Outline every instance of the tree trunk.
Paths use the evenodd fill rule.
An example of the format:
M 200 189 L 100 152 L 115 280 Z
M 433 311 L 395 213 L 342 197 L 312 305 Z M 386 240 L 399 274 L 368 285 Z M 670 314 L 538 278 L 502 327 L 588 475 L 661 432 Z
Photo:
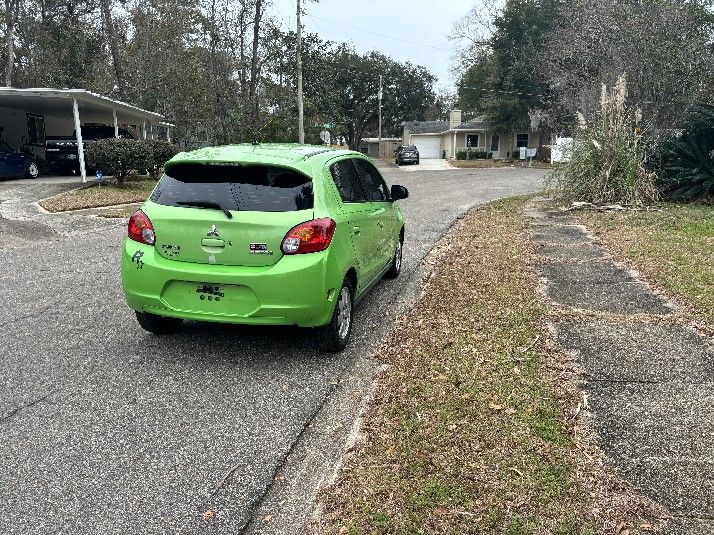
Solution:
M 109 41 L 109 46 L 115 73 L 115 78 L 120 98 L 125 98 L 126 89 L 123 69 L 121 63 L 119 48 L 119 44 L 117 41 L 117 33 L 112 18 L 111 11 L 110 0 L 100 0 L 101 11 L 107 37 Z
M 258 57 L 259 41 L 260 25 L 262 17 L 262 0 L 256 0 L 255 9 L 255 14 L 253 24 L 253 38 L 252 47 L 251 68 L 250 72 L 251 76 L 250 83 L 249 94 L 252 110 L 254 124 L 257 124 L 258 118 L 258 104 L 256 96 L 258 81 Z
M 5 69 L 5 86 L 10 87 L 12 86 L 12 80 L 14 65 L 15 54 L 14 47 L 14 25 L 15 11 L 18 5 L 17 0 L 5 0 L 5 36 L 7 57 L 7 61 Z

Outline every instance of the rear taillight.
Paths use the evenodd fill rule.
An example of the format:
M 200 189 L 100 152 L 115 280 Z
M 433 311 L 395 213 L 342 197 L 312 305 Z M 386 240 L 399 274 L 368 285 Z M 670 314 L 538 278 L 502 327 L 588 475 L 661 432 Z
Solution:
M 155 233 L 151 222 L 147 215 L 142 210 L 138 210 L 129 218 L 128 229 L 128 237 L 135 241 L 149 245 L 155 245 Z
M 329 218 L 323 218 L 309 221 L 298 225 L 292 228 L 286 235 L 282 242 L 281 249 L 283 253 L 287 255 L 317 252 L 322 251 L 328 248 L 333 237 L 336 225 L 335 221 Z

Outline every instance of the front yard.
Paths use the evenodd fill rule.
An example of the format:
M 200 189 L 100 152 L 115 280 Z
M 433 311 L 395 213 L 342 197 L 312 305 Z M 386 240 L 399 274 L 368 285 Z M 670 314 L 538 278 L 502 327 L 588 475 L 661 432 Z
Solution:
M 615 530 L 619 521 L 632 516 L 622 502 L 609 501 L 612 478 L 599 465 L 600 453 L 581 439 L 584 434 L 576 417 L 579 395 L 571 382 L 568 359 L 555 348 L 547 327 L 548 309 L 537 291 L 538 281 L 529 267 L 531 252 L 525 233 L 524 198 L 496 202 L 472 213 L 451 240 L 421 300 L 377 354 L 388 364 L 363 425 L 365 436 L 349 454 L 335 484 L 321 494 L 322 516 L 315 529 L 317 533 L 410 533 L 587 534 Z
M 665 204 L 661 210 L 642 212 L 579 212 L 579 217 L 620 259 L 630 263 L 677 301 L 695 321 L 703 323 L 709 333 L 714 333 L 714 207 L 702 205 Z

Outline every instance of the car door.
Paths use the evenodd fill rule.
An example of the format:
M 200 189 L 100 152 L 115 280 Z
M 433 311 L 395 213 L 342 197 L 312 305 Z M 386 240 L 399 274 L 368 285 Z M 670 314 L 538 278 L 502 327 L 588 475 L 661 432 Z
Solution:
M 25 177 L 25 170 L 28 160 L 28 156 L 16 152 L 5 142 L 0 140 L 0 176 L 10 178 Z
M 377 275 L 377 256 L 373 245 L 378 234 L 375 221 L 370 217 L 369 207 L 357 170 L 353 162 L 354 158 L 345 158 L 337 161 L 330 166 L 330 172 L 336 186 L 341 199 L 341 210 L 349 229 L 356 257 L 358 276 L 358 283 L 357 294 L 361 293 Z
M 394 205 L 390 200 L 388 188 L 382 176 L 371 162 L 362 158 L 354 160 L 367 200 L 368 215 L 376 231 L 374 239 L 376 276 L 392 259 L 397 245 L 399 230 L 396 228 L 397 222 L 394 212 Z

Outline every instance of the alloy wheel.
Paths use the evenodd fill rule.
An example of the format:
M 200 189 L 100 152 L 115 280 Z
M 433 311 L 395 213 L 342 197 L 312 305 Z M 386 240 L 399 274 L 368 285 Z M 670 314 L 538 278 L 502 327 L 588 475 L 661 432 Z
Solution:
M 351 295 L 349 289 L 346 287 L 342 287 L 337 304 L 337 315 L 338 337 L 341 339 L 345 339 L 349 332 L 351 321 L 352 310 L 351 301 Z

